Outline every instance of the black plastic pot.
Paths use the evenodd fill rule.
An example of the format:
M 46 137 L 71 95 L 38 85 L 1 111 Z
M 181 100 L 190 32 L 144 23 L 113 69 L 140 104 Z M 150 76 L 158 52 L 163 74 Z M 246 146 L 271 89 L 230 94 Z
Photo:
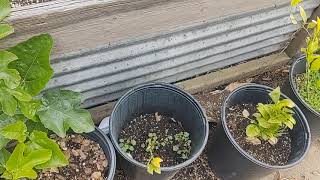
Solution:
M 90 139 L 98 143 L 103 150 L 105 154 L 108 161 L 108 170 L 105 174 L 105 180 L 113 180 L 115 174 L 116 166 L 116 154 L 115 152 L 112 144 L 108 137 L 99 129 L 97 127 L 94 132 L 83 134 L 85 137 Z
M 205 114 L 199 104 L 191 95 L 172 85 L 159 83 L 151 83 L 134 88 L 125 94 L 117 103 L 114 108 L 110 118 L 110 137 L 120 157 L 120 166 L 132 180 L 158 180 L 169 179 L 174 176 L 177 171 L 193 162 L 202 152 L 206 144 L 208 136 L 208 123 Z M 188 160 L 178 165 L 170 167 L 161 167 L 161 175 L 157 174 L 151 175 L 147 173 L 146 165 L 135 160 L 122 151 L 118 144 L 118 140 L 120 132 L 133 118 L 142 114 L 152 113 L 157 112 L 174 118 L 180 121 L 186 131 L 190 133 L 192 144 L 191 156 Z
M 287 94 L 301 109 L 306 117 L 308 121 L 315 120 L 320 120 L 320 113 L 316 111 L 300 96 L 295 83 L 295 78 L 297 74 L 301 74 L 306 72 L 306 61 L 305 57 L 299 57 L 292 65 L 289 74 L 289 79 L 287 80 L 282 88 L 283 92 Z
M 248 84 L 240 87 L 234 90 L 225 100 L 222 107 L 221 116 L 221 120 L 218 124 L 213 136 L 213 140 L 209 142 L 209 149 L 208 154 L 210 167 L 214 170 L 217 176 L 225 180 L 256 180 L 270 173 L 275 170 L 282 169 L 286 169 L 296 165 L 303 159 L 309 149 L 311 137 L 309 126 L 301 110 L 297 106 L 292 109 L 295 113 L 294 117 L 297 123 L 290 132 L 292 140 L 292 151 L 289 157 L 289 162 L 283 166 L 272 166 L 257 160 L 242 149 L 231 135 L 226 123 L 226 109 L 234 105 L 247 103 L 249 104 L 266 103 L 272 101 L 268 95 L 272 90 L 270 87 L 253 84 Z M 281 98 L 288 98 L 283 94 L 281 94 Z

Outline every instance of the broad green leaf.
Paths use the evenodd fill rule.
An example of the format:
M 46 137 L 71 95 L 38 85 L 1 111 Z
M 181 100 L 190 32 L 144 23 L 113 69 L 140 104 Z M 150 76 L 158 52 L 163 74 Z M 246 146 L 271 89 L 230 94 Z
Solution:
M 39 131 L 33 131 L 30 136 L 30 141 L 27 143 L 26 154 L 38 149 L 48 149 L 52 151 L 52 155 L 50 160 L 47 162 L 43 164 L 38 165 L 36 168 L 41 169 L 59 167 L 68 165 L 68 161 L 57 143 L 53 140 L 47 137 L 47 134 L 43 132 Z
M 24 154 L 25 148 L 25 144 L 19 143 L 15 148 L 12 154 L 9 158 L 6 164 L 6 170 L 3 174 L 2 177 L 4 178 L 11 179 L 30 178 L 34 179 L 37 177 L 37 173 L 32 169 L 36 166 L 44 163 L 50 160 L 52 154 L 50 150 L 45 149 L 35 150 L 30 153 L 26 156 Z
M 296 6 L 304 0 L 291 0 L 291 6 L 294 7 Z
M 5 149 L 0 149 L 0 174 L 2 174 L 5 170 L 5 165 L 10 156 L 10 153 Z
M 298 23 L 294 15 L 292 14 L 290 14 L 290 19 L 293 25 L 294 23 L 295 25 L 298 24 Z
M 277 87 L 277 88 L 273 90 L 273 91 L 269 93 L 270 98 L 272 99 L 274 103 L 278 103 L 278 100 L 279 102 L 281 92 L 280 91 L 280 87 Z
M 255 137 L 259 135 L 260 134 L 260 130 L 258 126 L 254 124 L 251 124 L 247 126 L 246 129 L 246 135 L 249 137 Z
M 0 79 L 4 81 L 5 84 L 8 88 L 13 89 L 17 87 L 19 85 L 21 78 L 18 71 L 14 69 L 9 69 L 8 67 L 9 63 L 14 61 L 17 60 L 17 56 L 14 54 L 10 52 L 6 51 L 0 51 Z
M 38 110 L 39 109 L 41 105 L 41 101 L 39 100 L 33 99 L 35 100 L 32 100 L 28 102 L 19 101 L 18 104 L 19 107 L 24 116 L 25 116 L 29 119 L 36 121 L 36 119 L 35 115 Z
M 1 39 L 13 33 L 14 32 L 14 28 L 8 24 L 0 24 L 0 39 Z
M 46 128 L 44 126 L 40 121 L 26 121 L 27 130 L 28 132 L 39 131 L 47 133 L 50 131 Z
M 22 143 L 26 140 L 27 134 L 27 128 L 24 122 L 20 121 L 17 121 L 17 122 L 10 124 L 4 127 L 0 130 L 0 134 L 4 137 L 8 139 L 18 140 L 21 144 Z
M 307 16 L 305 11 L 302 6 L 299 6 L 300 16 L 301 16 L 304 23 L 308 22 L 307 21 Z
M 261 103 L 259 103 L 257 107 L 257 109 L 262 116 L 262 117 L 267 118 L 269 118 L 269 114 L 268 110 L 267 105 L 265 105 Z
M 0 114 L 0 130 L 4 127 L 8 125 L 16 122 L 16 119 L 7 115 L 3 113 L 4 114 Z M 0 149 L 1 149 L 11 140 L 7 139 L 0 134 Z
M 46 85 L 52 76 L 53 75 L 53 71 L 50 65 L 50 54 L 53 42 L 52 37 L 48 34 L 44 34 L 42 35 L 36 36 L 9 49 L 9 51 L 15 54 L 18 58 L 18 60 L 10 63 L 9 67 L 14 68 L 18 70 L 22 79 L 21 84 L 22 88 L 31 95 L 34 96 L 38 94 Z
M 6 88 L 1 82 L 0 85 L 0 102 L 2 109 L 2 111 L 6 114 L 10 116 L 13 116 L 15 114 L 17 107 L 17 102 L 15 98 L 10 93 L 10 89 Z
M 72 91 L 66 90 L 51 90 L 44 93 L 42 101 L 44 107 L 37 113 L 39 117 L 41 122 L 43 123 L 45 127 L 54 132 L 61 137 L 65 137 L 67 131 L 70 127 L 76 133 L 90 132 L 94 130 L 94 124 L 91 117 L 90 113 L 86 110 L 80 108 L 81 98 L 81 94 Z
M 0 3 L 0 21 L 1 21 L 7 16 L 8 16 L 11 10 L 10 1 L 8 0 L 1 0 Z

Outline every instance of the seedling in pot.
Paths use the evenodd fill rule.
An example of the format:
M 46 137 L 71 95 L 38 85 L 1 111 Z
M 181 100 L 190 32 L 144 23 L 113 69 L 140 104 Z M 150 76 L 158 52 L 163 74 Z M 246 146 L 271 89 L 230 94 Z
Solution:
M 292 0 L 291 5 L 294 10 L 290 14 L 291 19 L 293 24 L 299 24 L 302 30 L 303 30 L 307 33 L 306 42 L 306 47 L 301 49 L 301 51 L 306 57 L 306 73 L 298 74 L 295 78 L 296 83 L 298 91 L 301 97 L 316 111 L 320 112 L 320 52 L 320 47 L 319 43 L 320 33 L 320 18 L 318 17 L 314 20 L 307 22 L 307 16 L 304 9 L 300 4 L 303 0 Z M 294 12 L 298 9 L 300 13 L 302 19 L 302 23 L 301 23 L 295 19 Z
M 252 115 L 255 118 L 251 119 L 249 117 L 249 112 L 243 112 L 244 117 L 250 119 L 251 123 L 246 127 L 246 131 L 247 139 L 254 144 L 260 144 L 262 140 L 267 141 L 274 146 L 278 141 L 278 137 L 282 135 L 286 128 L 293 129 L 293 126 L 297 123 L 293 117 L 294 113 L 291 109 L 296 105 L 289 99 L 280 100 L 280 88 L 278 87 L 272 91 L 269 95 L 273 102 L 269 104 L 258 103 L 257 108 L 258 112 L 257 112 Z
M 174 151 L 179 155 L 180 155 L 182 159 L 188 159 L 189 156 L 191 151 L 191 140 L 189 138 L 189 133 L 187 132 L 181 132 L 175 135 L 175 140 L 177 143 L 177 144 L 173 146 L 173 151 Z
M 130 152 L 134 151 L 134 147 L 136 146 L 136 141 L 133 139 L 119 139 L 119 145 L 121 149 L 125 152 L 130 154 Z

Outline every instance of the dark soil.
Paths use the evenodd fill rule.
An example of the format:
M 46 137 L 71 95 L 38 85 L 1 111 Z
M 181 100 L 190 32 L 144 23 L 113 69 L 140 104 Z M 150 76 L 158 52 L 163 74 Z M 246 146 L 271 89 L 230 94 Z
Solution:
M 250 124 L 250 120 L 243 117 L 242 113 L 244 109 L 248 110 L 250 114 L 256 113 L 256 105 L 248 104 L 242 104 L 244 105 L 239 105 L 231 107 L 227 110 L 227 115 L 226 119 L 227 125 L 231 133 L 235 140 L 240 146 L 241 148 L 256 159 L 267 164 L 272 165 L 283 165 L 287 164 L 291 150 L 291 138 L 289 133 L 284 133 L 282 136 L 278 137 L 278 141 L 275 145 L 271 145 L 269 142 L 261 140 L 261 144 L 255 145 L 250 142 L 246 141 L 246 127 Z
M 51 138 L 55 139 L 60 146 L 69 161 L 69 165 L 55 169 L 48 169 L 50 170 L 40 172 L 37 179 L 46 180 L 90 180 L 88 179 L 96 180 L 104 180 L 104 175 L 107 170 L 108 162 L 104 153 L 99 144 L 91 140 L 87 139 L 80 135 L 69 135 L 64 138 L 60 138 L 53 134 Z
M 135 118 L 130 122 L 128 126 L 123 129 L 120 134 L 120 139 L 132 139 L 136 141 L 136 146 L 134 147 L 134 151 L 130 153 L 134 159 L 142 163 L 147 164 L 150 159 L 150 154 L 146 151 L 146 147 L 141 147 L 141 144 L 145 144 L 145 143 L 148 138 L 148 133 L 155 133 L 161 143 L 168 135 L 174 136 L 174 135 L 184 131 L 184 130 L 180 122 L 172 118 L 164 115 L 158 114 L 157 116 L 159 119 L 156 118 L 155 112 L 151 114 L 141 115 Z M 162 146 L 154 152 L 154 157 L 160 157 L 163 161 L 161 164 L 162 167 L 167 167 L 176 165 L 186 161 L 180 157 L 177 153 L 173 151 L 172 144 L 168 144 L 163 147 Z

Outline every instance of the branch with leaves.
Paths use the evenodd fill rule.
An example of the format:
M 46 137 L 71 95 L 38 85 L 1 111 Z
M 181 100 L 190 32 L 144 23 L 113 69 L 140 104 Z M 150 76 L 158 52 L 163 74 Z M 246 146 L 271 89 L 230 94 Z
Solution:
M 13 179 L 29 178 L 33 179 L 37 177 L 35 169 L 55 168 L 68 165 L 68 161 L 57 143 L 48 137 L 47 132 L 54 133 L 61 137 L 65 137 L 68 130 L 71 129 L 76 133 L 90 132 L 94 130 L 94 125 L 90 113 L 86 110 L 80 107 L 82 97 L 80 93 L 67 90 L 50 90 L 39 95 L 53 75 L 53 70 L 50 65 L 50 55 L 53 44 L 53 38 L 48 34 L 44 34 L 33 37 L 26 41 L 6 50 L 0 50 L 0 174 L 2 178 Z M 0 0 L 0 39 L 5 37 L 14 32 L 13 28 L 3 20 L 10 14 L 10 4 L 8 0 Z

